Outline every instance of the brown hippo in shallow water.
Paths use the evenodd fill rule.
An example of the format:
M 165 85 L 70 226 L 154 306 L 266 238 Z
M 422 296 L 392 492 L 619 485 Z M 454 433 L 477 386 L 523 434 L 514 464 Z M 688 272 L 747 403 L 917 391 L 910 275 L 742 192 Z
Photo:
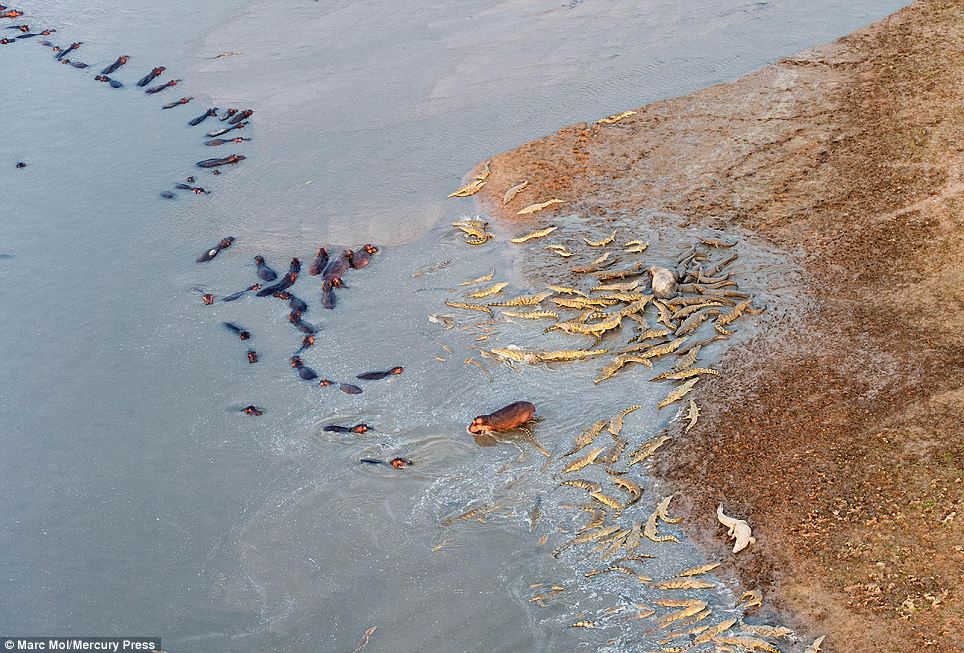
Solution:
M 473 434 L 485 434 L 508 431 L 519 427 L 533 419 L 536 411 L 535 405 L 525 401 L 519 401 L 508 405 L 490 414 L 477 416 L 468 427 L 468 431 Z
M 551 454 L 525 425 L 535 418 L 536 407 L 530 402 L 520 401 L 508 405 L 490 414 L 477 416 L 472 422 L 467 429 L 479 446 L 495 446 L 517 437 L 535 447 L 540 453 L 548 458 Z M 518 430 L 518 435 L 502 436 L 497 434 Z

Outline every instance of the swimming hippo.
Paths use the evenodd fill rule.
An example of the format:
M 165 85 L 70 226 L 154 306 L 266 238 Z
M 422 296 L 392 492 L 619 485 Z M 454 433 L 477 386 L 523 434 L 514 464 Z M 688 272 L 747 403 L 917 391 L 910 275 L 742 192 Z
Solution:
M 198 125 L 209 117 L 217 115 L 217 110 L 219 110 L 216 107 L 209 109 L 204 113 L 188 122 L 189 126 L 196 126 Z
M 235 115 L 228 120 L 228 124 L 236 124 L 243 120 L 251 116 L 254 112 L 253 110 L 247 109 L 240 112 Z
M 283 276 L 281 280 L 277 283 L 263 288 L 257 292 L 257 297 L 263 297 L 285 290 L 293 285 L 297 279 L 299 273 L 295 272 L 289 272 Z
M 207 191 L 202 187 L 196 187 L 192 186 L 182 183 L 177 183 L 174 187 L 181 190 L 189 190 L 196 194 L 209 194 L 209 191 Z
M 291 311 L 296 311 L 300 314 L 308 310 L 308 306 L 304 301 L 288 292 L 284 291 L 274 292 L 272 296 L 288 301 Z
M 290 360 L 292 367 L 298 371 L 299 377 L 303 380 L 311 380 L 317 378 L 317 374 L 312 369 L 305 366 L 300 356 L 292 356 Z
M 364 373 L 357 376 L 356 378 L 363 380 L 380 380 L 392 375 L 398 375 L 403 372 L 404 368 L 400 366 L 398 366 L 386 371 Z
M 249 124 L 246 122 L 242 122 L 233 126 L 219 129 L 213 131 L 206 134 L 207 137 L 216 137 L 227 133 L 233 130 L 237 129 L 241 129 L 247 126 Z
M 318 331 L 317 327 L 305 321 L 301 317 L 301 311 L 293 310 L 289 315 L 289 321 L 301 332 L 308 335 L 314 335 Z
M 67 48 L 59 52 L 56 56 L 58 60 L 63 58 L 69 53 L 77 49 L 79 49 L 83 42 L 74 42 Z
M 324 281 L 322 285 L 322 306 L 326 309 L 334 309 L 336 304 L 336 298 L 333 289 L 333 285 L 331 281 Z
M 316 251 L 316 256 L 309 267 L 308 272 L 309 276 L 317 276 L 323 272 L 329 261 L 329 255 L 327 249 L 324 247 L 319 247 Z
M 253 258 L 257 267 L 256 276 L 265 281 L 273 281 L 277 278 L 277 274 L 273 269 L 266 265 L 265 260 L 262 256 L 258 255 Z
M 248 292 L 253 291 L 257 291 L 261 289 L 261 284 L 255 283 L 247 288 L 222 298 L 222 302 L 229 302 L 234 301 L 238 299 Z
M 415 465 L 411 460 L 400 457 L 396 457 L 387 462 L 379 459 L 369 458 L 363 458 L 358 462 L 366 464 L 376 464 L 390 466 L 396 469 L 402 469 Z
M 331 280 L 335 278 L 341 278 L 346 271 L 352 267 L 353 252 L 349 249 L 344 249 L 338 258 L 331 260 L 323 272 L 323 278 L 326 280 Z
M 126 64 L 129 59 L 129 55 L 122 55 L 113 63 L 101 71 L 101 75 L 109 75 L 116 71 L 117 69 Z
M 261 289 L 257 294 L 258 297 L 264 297 L 285 290 L 296 282 L 301 267 L 299 258 L 293 258 L 290 263 L 289 270 L 279 282 Z
M 174 108 L 180 105 L 188 104 L 194 97 L 183 97 L 178 100 L 167 104 L 162 106 L 162 110 Z
M 99 75 L 94 77 L 95 81 L 107 83 L 114 88 L 120 88 L 124 86 L 121 82 L 114 80 L 107 76 L 103 75 Z
M 366 267 L 369 263 L 372 255 L 378 252 L 378 248 L 371 244 L 367 244 L 352 254 L 351 261 L 351 267 L 358 269 Z
M 214 139 L 204 142 L 204 146 L 219 146 L 230 143 L 239 143 L 252 140 L 250 138 L 238 137 L 231 139 Z
M 162 66 L 163 67 L 156 67 L 149 73 L 137 82 L 137 86 L 144 87 L 152 81 L 166 70 L 166 68 Z
M 248 340 L 251 336 L 250 332 L 246 330 L 239 326 L 229 322 L 223 322 L 222 325 L 228 330 L 232 332 L 237 334 L 241 340 Z
M 175 86 L 182 80 L 180 79 L 172 79 L 165 83 L 145 90 L 145 94 L 155 94 L 160 92 L 167 88 Z
M 353 433 L 362 434 L 374 429 L 363 423 L 362 423 L 349 427 L 334 425 L 326 425 L 323 430 L 327 432 L 346 433 Z
M 208 250 L 197 258 L 197 262 L 206 262 L 211 260 L 217 256 L 222 250 L 231 246 L 235 239 L 234 237 L 228 237 L 221 240 L 218 245 Z
M 229 156 L 221 158 L 213 158 L 200 161 L 196 163 L 197 166 L 203 168 L 212 168 L 224 165 L 238 163 L 246 158 L 242 155 L 233 154 Z

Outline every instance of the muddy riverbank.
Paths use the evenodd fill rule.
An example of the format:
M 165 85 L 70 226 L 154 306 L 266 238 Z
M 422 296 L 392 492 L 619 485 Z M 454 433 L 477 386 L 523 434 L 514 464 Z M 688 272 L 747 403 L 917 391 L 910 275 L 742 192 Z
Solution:
M 774 608 L 795 616 L 805 630 L 826 634 L 830 651 L 963 651 L 964 487 L 962 303 L 962 210 L 961 93 L 964 8 L 960 3 L 920 2 L 844 39 L 785 59 L 737 81 L 643 107 L 612 124 L 577 124 L 493 158 L 488 182 L 479 195 L 486 210 L 518 223 L 520 207 L 558 197 L 563 202 L 526 218 L 526 228 L 550 224 L 556 212 L 622 220 L 663 211 L 681 215 L 694 226 L 747 233 L 800 256 L 804 280 L 787 280 L 807 296 L 796 311 L 769 321 L 765 333 L 725 353 L 721 375 L 693 391 L 704 408 L 700 423 L 685 437 L 675 438 L 658 471 L 679 494 L 687 513 L 701 516 L 688 525 L 715 554 L 726 550 L 712 511 L 721 499 L 754 526 L 759 543 L 727 565 L 744 584 L 763 588 Z M 530 183 L 517 198 L 503 206 L 503 192 L 523 179 Z

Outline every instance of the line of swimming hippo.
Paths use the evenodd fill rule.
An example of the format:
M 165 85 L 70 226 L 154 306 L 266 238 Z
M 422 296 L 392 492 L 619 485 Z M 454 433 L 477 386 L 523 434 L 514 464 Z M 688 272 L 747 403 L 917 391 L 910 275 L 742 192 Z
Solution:
M 255 110 L 228 108 L 219 116 L 219 107 L 212 107 L 187 123 L 192 127 L 197 126 L 209 118 L 215 118 L 226 125 L 206 133 L 207 140 L 203 144 L 212 147 L 251 141 L 248 137 L 236 136 L 229 138 L 219 138 L 248 126 Z M 51 36 L 57 29 L 45 29 L 34 33 L 28 23 L 4 26 L 0 33 L 5 33 L 9 30 L 18 31 L 19 35 L 0 37 L 0 46 L 12 45 L 31 38 Z M 153 95 L 179 84 L 182 79 L 170 79 L 166 82 L 149 86 L 167 70 L 163 65 L 154 68 L 136 82 L 136 86 L 143 88 L 146 95 Z M 90 68 L 89 64 L 71 59 L 67 56 L 80 49 L 84 42 L 74 42 L 64 48 L 46 39 L 40 39 L 38 43 L 53 50 L 55 60 L 78 69 Z M 123 88 L 125 84 L 111 76 L 129 62 L 130 55 L 122 55 L 93 78 L 97 81 L 105 83 L 116 89 Z M 206 159 L 196 162 L 197 167 L 210 170 L 212 174 L 219 175 L 221 166 L 239 163 L 245 159 L 245 155 L 231 154 L 227 156 Z M 197 195 L 208 194 L 207 190 L 197 184 L 195 176 L 187 176 L 184 182 L 174 183 L 174 189 L 189 191 Z M 15 19 L 24 16 L 24 11 L 8 8 L 0 3 L 0 19 Z M 194 97 L 183 97 L 160 107 L 164 110 L 172 109 L 190 103 Z M 167 189 L 159 194 L 166 199 L 174 199 L 177 195 Z M 24 168 L 26 164 L 19 161 L 15 167 Z
M 255 256 L 256 276 L 270 285 L 255 283 L 242 290 L 217 299 L 213 294 L 202 294 L 202 302 L 210 306 L 217 301 L 232 302 L 252 292 L 257 297 L 273 297 L 288 302 L 289 322 L 303 334 L 300 345 L 290 358 L 290 364 L 302 381 L 317 381 L 320 387 L 334 386 L 348 394 L 360 394 L 364 390 L 354 383 L 343 383 L 321 378 L 303 362 L 300 354 L 313 345 L 318 327 L 302 318 L 309 308 L 308 304 L 289 291 L 299 277 L 302 262 L 297 258 L 292 259 L 287 273 L 280 277 L 266 262 L 262 256 Z M 366 267 L 379 249 L 369 243 L 355 251 L 346 248 L 336 257 L 330 257 L 327 248 L 319 247 L 308 269 L 309 276 L 321 276 L 321 302 L 324 309 L 334 309 L 336 304 L 335 290 L 344 287 L 344 275 L 350 270 Z M 211 107 L 186 123 L 191 127 L 197 127 L 210 118 L 225 124 L 206 133 L 205 146 L 213 147 L 250 141 L 250 138 L 231 134 L 249 126 L 254 110 L 230 108 L 221 113 L 218 107 Z M 36 42 L 53 50 L 55 61 L 81 70 L 90 68 L 89 64 L 67 58 L 82 47 L 83 42 L 75 42 L 66 47 L 61 47 L 44 38 Z M 156 85 L 150 85 L 167 70 L 163 65 L 153 68 L 136 82 L 136 86 L 144 89 L 145 95 L 154 95 L 179 84 L 182 79 L 172 79 Z M 0 47 L 56 33 L 56 28 L 33 32 L 27 23 L 0 28 L 0 35 L 6 30 L 15 30 L 20 33 L 11 37 L 0 37 Z M 129 63 L 130 55 L 121 55 L 93 78 L 115 89 L 125 88 L 125 84 L 112 75 Z M 239 163 L 246 158 L 238 153 L 222 157 L 209 158 L 196 162 L 197 167 L 219 176 L 222 166 Z M 211 261 L 236 240 L 228 236 L 197 258 L 198 263 Z M 374 381 L 401 374 L 404 368 L 398 366 L 387 370 L 358 374 L 356 380 Z M 413 462 L 401 456 L 386 461 L 372 458 L 362 458 L 361 463 L 383 465 L 399 469 L 411 466 Z M 189 191 L 196 195 L 209 194 L 208 190 L 198 185 L 195 176 L 187 176 L 183 182 L 174 184 L 173 189 Z M 351 427 L 331 425 L 324 427 L 328 432 L 361 434 L 374 429 L 366 424 L 357 424 Z M 224 321 L 223 327 L 245 342 L 252 337 L 251 332 L 236 324 Z M 24 12 L 0 4 L 0 19 L 15 19 L 24 16 Z M 163 111 L 191 103 L 194 97 L 183 97 L 162 106 Z M 261 416 L 265 410 L 254 405 L 249 405 L 240 410 L 246 415 Z M 256 350 L 248 349 L 245 354 L 250 365 L 260 360 Z M 169 190 L 159 193 L 164 199 L 173 199 L 177 196 Z M 28 164 L 18 161 L 16 168 L 24 168 Z

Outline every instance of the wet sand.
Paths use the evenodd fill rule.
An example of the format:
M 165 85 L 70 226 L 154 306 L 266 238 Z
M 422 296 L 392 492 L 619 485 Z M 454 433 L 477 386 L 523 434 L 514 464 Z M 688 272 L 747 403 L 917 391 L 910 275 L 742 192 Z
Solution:
M 693 391 L 705 411 L 696 429 L 672 443 L 657 472 L 680 493 L 691 531 L 711 553 L 722 555 L 726 546 L 712 511 L 720 500 L 753 525 L 759 543 L 727 564 L 726 571 L 745 585 L 763 588 L 769 604 L 793 618 L 805 633 L 826 634 L 830 651 L 963 651 L 961 602 L 964 597 L 964 434 L 962 430 L 962 265 L 961 49 L 964 42 L 964 8 L 960 3 L 920 2 L 838 41 L 785 59 L 737 81 L 640 108 L 636 114 L 610 125 L 577 124 L 493 158 L 488 183 L 478 195 L 484 207 L 520 231 L 544 225 L 562 213 L 625 221 L 662 211 L 678 214 L 691 225 L 745 233 L 798 255 L 805 275 L 785 283 L 805 295 L 794 310 L 768 322 L 766 332 L 724 354 L 723 375 Z M 523 206 L 555 197 L 565 202 L 522 220 L 514 214 Z M 530 186 L 505 208 L 503 191 L 524 178 Z

